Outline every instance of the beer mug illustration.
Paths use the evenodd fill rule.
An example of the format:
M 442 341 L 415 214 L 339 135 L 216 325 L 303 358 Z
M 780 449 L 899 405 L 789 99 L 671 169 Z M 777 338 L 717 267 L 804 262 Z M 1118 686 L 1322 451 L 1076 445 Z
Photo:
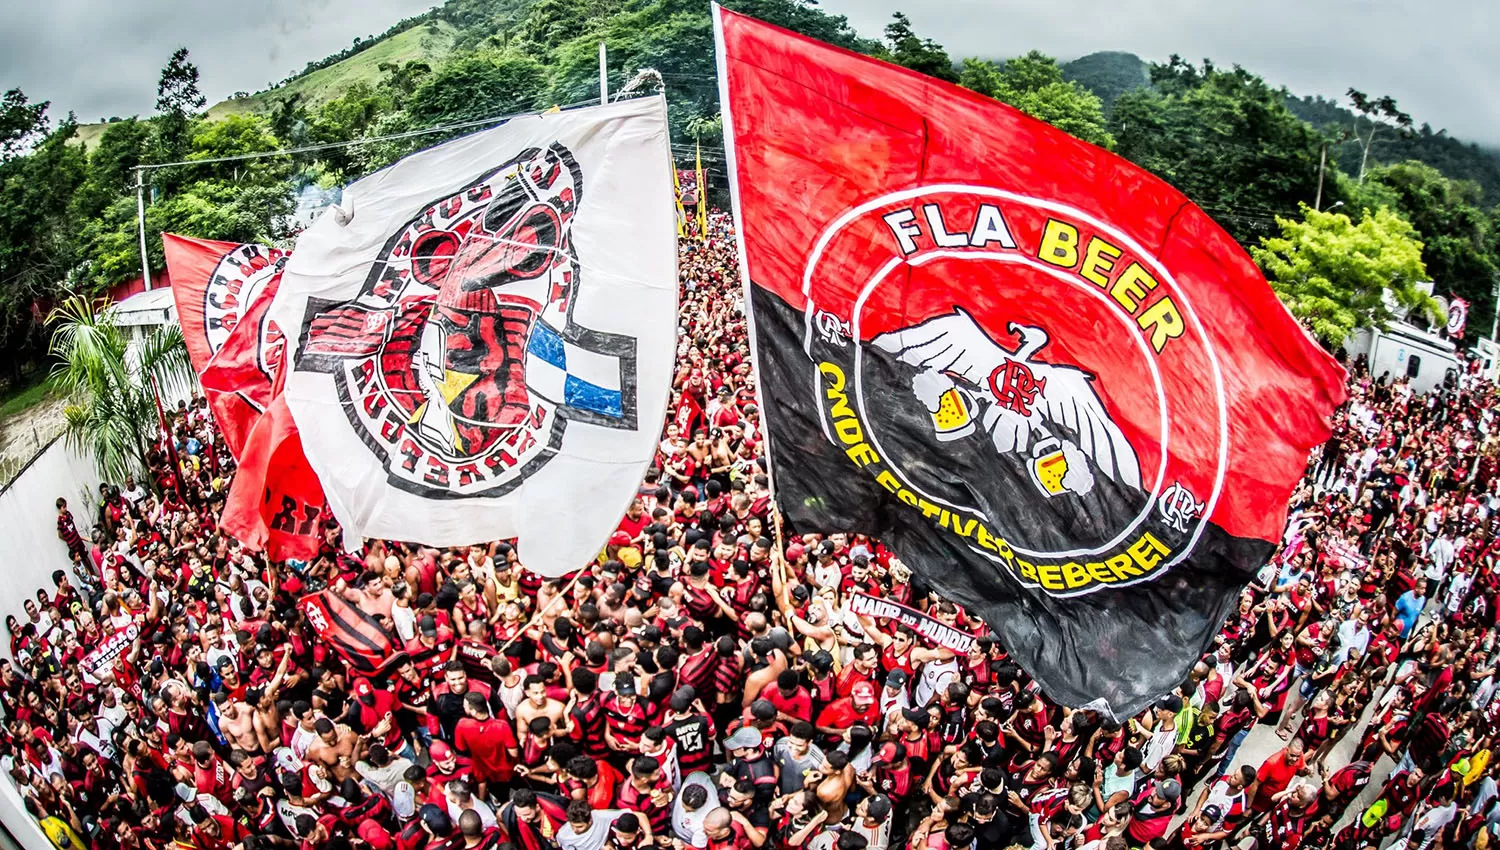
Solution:
M 1048 436 L 1034 444 L 1028 466 L 1033 481 L 1042 493 L 1049 498 L 1065 492 L 1064 479 L 1067 474 L 1069 466 L 1067 458 L 1063 451 L 1061 441 L 1054 437 Z
M 935 370 L 924 370 L 916 373 L 912 380 L 913 392 L 926 407 L 931 417 L 936 440 L 946 442 L 956 440 L 972 434 L 976 429 L 977 401 L 967 390 L 958 386 L 950 376 Z

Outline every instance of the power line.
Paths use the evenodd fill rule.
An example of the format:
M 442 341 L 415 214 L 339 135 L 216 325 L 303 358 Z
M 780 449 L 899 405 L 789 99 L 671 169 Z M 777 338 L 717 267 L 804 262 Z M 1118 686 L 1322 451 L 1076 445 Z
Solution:
M 290 148 L 220 157 L 141 165 L 134 167 L 138 171 L 150 171 L 164 168 L 241 161 L 302 154 L 403 139 L 505 122 L 518 118 L 529 117 L 548 113 L 554 110 L 568 110 L 595 103 L 591 100 L 568 105 L 445 125 L 382 136 Z

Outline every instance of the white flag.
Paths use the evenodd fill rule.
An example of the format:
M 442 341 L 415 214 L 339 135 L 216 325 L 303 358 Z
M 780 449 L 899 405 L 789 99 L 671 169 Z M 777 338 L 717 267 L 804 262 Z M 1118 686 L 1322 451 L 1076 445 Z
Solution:
M 504 125 L 418 153 L 347 188 L 341 206 L 328 211 L 302 235 L 287 266 L 271 313 L 295 347 L 284 390 L 308 459 L 348 540 L 370 537 L 452 546 L 515 538 L 524 564 L 538 573 L 554 576 L 579 568 L 597 554 L 633 497 L 662 430 L 671 379 L 676 331 L 676 237 L 666 110 L 662 98 L 643 98 L 597 107 L 514 119 Z

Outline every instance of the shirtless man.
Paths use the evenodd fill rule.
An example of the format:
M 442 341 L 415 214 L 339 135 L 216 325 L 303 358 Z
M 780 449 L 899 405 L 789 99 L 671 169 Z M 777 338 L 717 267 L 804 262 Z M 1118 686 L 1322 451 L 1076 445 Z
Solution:
M 359 752 L 361 740 L 357 734 L 347 726 L 337 725 L 325 717 L 318 717 L 314 725 L 318 738 L 308 747 L 305 759 L 307 763 L 323 765 L 337 782 L 353 777 L 357 778 L 354 764 L 363 753 Z
M 515 712 L 519 743 L 524 747 L 529 734 L 529 726 L 535 718 L 546 717 L 550 720 L 554 729 L 561 729 L 566 726 L 565 717 L 566 707 L 561 701 L 547 697 L 547 682 L 542 676 L 532 675 L 526 677 L 523 684 L 526 699 L 517 705 Z
M 225 698 L 222 693 L 215 695 L 215 702 L 219 704 L 219 728 L 231 746 L 249 753 L 265 753 L 262 742 L 257 734 L 255 719 L 255 710 L 244 702 Z

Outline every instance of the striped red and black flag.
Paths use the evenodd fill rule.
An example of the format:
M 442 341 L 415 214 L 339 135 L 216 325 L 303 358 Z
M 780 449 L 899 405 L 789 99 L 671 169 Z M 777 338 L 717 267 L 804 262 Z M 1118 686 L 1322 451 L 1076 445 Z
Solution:
M 333 647 L 352 669 L 362 674 L 374 674 L 379 672 L 394 652 L 390 637 L 374 617 L 331 590 L 305 595 L 297 604 L 320 638 Z

